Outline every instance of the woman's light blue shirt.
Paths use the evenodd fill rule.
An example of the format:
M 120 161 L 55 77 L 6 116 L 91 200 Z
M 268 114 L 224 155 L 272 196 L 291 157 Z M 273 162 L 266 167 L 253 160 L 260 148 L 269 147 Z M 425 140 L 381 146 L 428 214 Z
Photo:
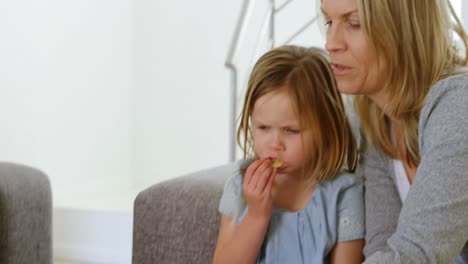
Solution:
M 276 208 L 273 211 L 267 233 L 256 263 L 268 264 L 301 263 L 329 263 L 328 256 L 335 243 L 364 238 L 364 217 L 363 186 L 361 178 L 349 173 L 342 172 L 335 178 L 317 185 L 306 207 L 300 211 L 292 211 Z M 235 218 L 240 225 L 248 209 L 243 197 L 242 187 L 243 175 L 239 174 L 231 177 L 227 180 L 218 210 L 224 215 Z

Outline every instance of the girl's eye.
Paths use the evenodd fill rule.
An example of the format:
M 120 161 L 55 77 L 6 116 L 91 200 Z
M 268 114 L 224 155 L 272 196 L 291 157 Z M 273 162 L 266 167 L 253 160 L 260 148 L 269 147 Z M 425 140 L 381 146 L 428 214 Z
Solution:
M 257 128 L 260 130 L 266 130 L 269 128 L 266 126 L 258 126 Z
M 300 130 L 298 129 L 288 128 L 287 127 L 286 132 L 294 134 L 299 134 L 300 132 Z

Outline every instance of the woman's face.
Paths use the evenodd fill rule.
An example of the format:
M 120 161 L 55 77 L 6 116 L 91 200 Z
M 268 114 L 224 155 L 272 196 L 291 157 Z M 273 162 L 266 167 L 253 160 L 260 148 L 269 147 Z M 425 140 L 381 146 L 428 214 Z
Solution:
M 385 75 L 384 63 L 378 64 L 378 57 L 372 45 L 363 30 L 359 16 L 358 9 L 358 0 L 322 0 L 321 8 L 326 22 L 326 49 L 329 53 L 331 62 L 339 89 L 342 93 L 367 95 L 371 97 L 377 96 L 382 93 L 382 89 Z

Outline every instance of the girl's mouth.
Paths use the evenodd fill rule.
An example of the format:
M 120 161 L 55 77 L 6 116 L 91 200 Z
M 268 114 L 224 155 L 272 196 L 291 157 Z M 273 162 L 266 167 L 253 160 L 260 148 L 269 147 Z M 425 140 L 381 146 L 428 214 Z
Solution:
M 276 159 L 274 159 L 273 158 L 271 167 L 274 169 L 281 170 L 285 169 L 287 165 L 284 161 Z

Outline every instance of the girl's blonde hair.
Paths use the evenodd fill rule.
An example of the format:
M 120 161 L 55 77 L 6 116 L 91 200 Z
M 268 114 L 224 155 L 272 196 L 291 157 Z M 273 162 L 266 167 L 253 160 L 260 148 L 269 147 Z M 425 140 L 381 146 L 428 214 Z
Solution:
M 389 79 L 384 88 L 388 91 L 390 99 L 387 103 L 385 111 L 398 121 L 402 131 L 407 151 L 407 162 L 416 167 L 420 162 L 420 156 L 418 144 L 418 126 L 419 116 L 428 93 L 432 86 L 438 81 L 452 75 L 457 74 L 461 67 L 467 65 L 468 45 L 468 37 L 448 0 L 359 0 L 359 12 L 361 23 L 376 52 L 383 55 L 382 60 L 378 63 L 386 63 Z M 368 141 L 394 159 L 398 153 L 392 143 L 389 131 L 389 119 L 384 117 L 384 112 L 365 95 L 356 96 L 355 104 L 356 110 L 361 120 Z M 457 46 L 457 35 L 461 46 Z
M 346 117 L 345 109 L 331 68 L 323 50 L 316 48 L 307 48 L 295 46 L 282 46 L 266 53 L 256 63 L 251 73 L 237 132 L 237 140 L 244 153 L 244 158 L 254 158 L 251 130 L 251 118 L 255 102 L 262 96 L 270 92 L 280 89 L 286 89 L 290 96 L 293 106 L 299 120 L 301 128 L 310 128 L 313 132 L 304 136 L 313 136 L 313 146 L 302 146 L 314 150 L 314 157 L 306 171 L 312 171 L 311 181 L 322 181 L 336 175 L 343 166 L 347 158 L 348 170 L 354 171 L 356 165 L 357 155 L 356 143 L 352 133 L 351 127 Z

